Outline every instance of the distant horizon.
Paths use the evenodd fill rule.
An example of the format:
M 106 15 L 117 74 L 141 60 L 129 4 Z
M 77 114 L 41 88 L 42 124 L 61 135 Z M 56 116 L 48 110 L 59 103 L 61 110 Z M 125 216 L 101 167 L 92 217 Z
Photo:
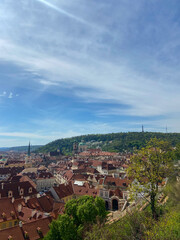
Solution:
M 0 0 L 0 7 L 0 133 L 0 146 L 20 146 L 30 141 L 35 145 L 44 145 L 59 138 L 64 138 L 86 134 L 103 133 L 109 132 L 140 131 L 142 123 L 145 127 L 145 131 L 165 132 L 166 126 L 169 132 L 180 132 L 180 60 L 180 1 L 151 0 L 147 1 L 115 0 L 110 1 L 96 0 L 87 1 L 81 0 L 76 1 L 72 0 L 28 0 L 24 1 Z

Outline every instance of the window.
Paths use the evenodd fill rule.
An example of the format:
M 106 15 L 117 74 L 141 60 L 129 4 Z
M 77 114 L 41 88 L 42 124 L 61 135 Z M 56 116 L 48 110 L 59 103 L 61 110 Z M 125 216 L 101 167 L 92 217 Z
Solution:
M 2 229 L 5 229 L 6 227 L 6 223 L 3 223 L 2 225 Z
M 32 193 L 32 187 L 29 188 L 29 193 Z
M 18 225 L 18 221 L 17 220 L 14 222 L 14 226 Z
M 13 195 L 13 192 L 12 191 L 8 191 L 8 196 L 10 199 Z
M 9 226 L 11 229 L 12 225 L 12 222 L 9 222 Z
M 22 189 L 20 189 L 20 195 L 23 195 L 24 194 L 24 190 Z

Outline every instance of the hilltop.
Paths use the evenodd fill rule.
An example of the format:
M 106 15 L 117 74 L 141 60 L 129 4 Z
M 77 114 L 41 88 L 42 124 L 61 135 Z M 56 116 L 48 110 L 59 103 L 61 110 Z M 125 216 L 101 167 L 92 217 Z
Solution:
M 73 149 L 73 143 L 75 142 L 79 143 L 81 142 L 88 143 L 89 146 L 93 148 L 100 147 L 105 151 L 116 152 L 131 151 L 135 148 L 139 149 L 140 148 L 144 146 L 145 146 L 146 142 L 155 137 L 159 139 L 167 140 L 173 146 L 180 142 L 180 133 L 170 133 L 150 132 L 130 132 L 126 133 L 119 133 L 97 134 L 92 134 L 73 137 L 69 138 L 59 139 L 49 143 L 37 149 L 36 152 L 40 152 L 45 153 L 52 151 L 57 151 L 55 150 L 60 149 L 63 154 L 68 155 L 66 154 L 71 154 Z

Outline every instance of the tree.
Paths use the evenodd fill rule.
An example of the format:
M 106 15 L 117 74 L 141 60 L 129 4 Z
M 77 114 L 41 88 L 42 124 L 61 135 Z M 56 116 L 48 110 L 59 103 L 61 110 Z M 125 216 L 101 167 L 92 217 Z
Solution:
M 104 200 L 99 197 L 94 198 L 89 196 L 83 196 L 78 199 L 73 199 L 67 202 L 65 206 L 65 214 L 59 216 L 57 220 L 52 222 L 50 228 L 50 230 L 45 238 L 45 240 L 77 240 L 82 239 L 82 237 L 86 231 L 89 231 L 94 223 L 101 222 L 101 223 L 105 220 L 107 213 L 105 208 L 105 204 Z
M 151 210 L 153 218 L 157 219 L 158 215 L 157 216 L 156 201 L 156 197 L 158 193 L 158 187 L 165 177 L 168 177 L 172 171 L 173 167 L 172 154 L 172 150 L 168 142 L 157 140 L 155 137 L 148 142 L 147 146 L 136 152 L 131 158 L 131 163 L 127 171 L 127 176 L 133 179 L 136 179 L 139 184 L 135 191 L 141 192 L 143 188 L 143 193 L 148 193 L 150 197 Z
M 180 144 L 179 142 L 176 146 L 175 153 L 175 158 L 176 160 L 180 160 Z

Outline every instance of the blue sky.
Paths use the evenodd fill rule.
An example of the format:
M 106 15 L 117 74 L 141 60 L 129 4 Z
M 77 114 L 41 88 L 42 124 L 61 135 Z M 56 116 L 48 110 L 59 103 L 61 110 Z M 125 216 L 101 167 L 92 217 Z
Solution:
M 140 0 L 136 1 L 130 0 L 42 0 L 0 0 L 0 147 L 9 146 L 27 145 L 29 140 L 34 144 L 45 144 L 55 139 L 93 133 L 100 133 L 136 131 L 140 131 L 142 123 L 146 131 L 165 131 L 167 125 L 169 132 L 180 132 L 180 29 L 180 0 Z

